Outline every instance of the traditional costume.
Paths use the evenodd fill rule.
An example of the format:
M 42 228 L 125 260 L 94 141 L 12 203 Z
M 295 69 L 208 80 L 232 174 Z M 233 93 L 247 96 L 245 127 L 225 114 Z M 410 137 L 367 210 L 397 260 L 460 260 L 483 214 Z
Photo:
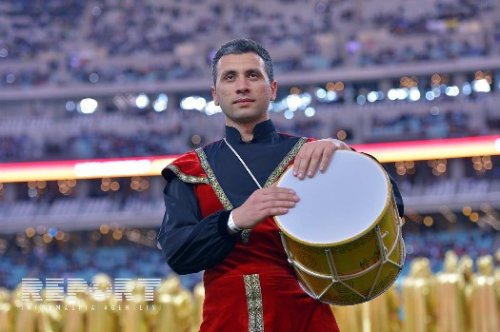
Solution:
M 201 331 L 317 331 L 339 331 L 328 305 L 317 301 L 307 295 L 300 287 L 289 264 L 279 236 L 279 230 L 272 218 L 267 218 L 252 229 L 231 235 L 227 231 L 227 221 L 231 210 L 243 204 L 258 187 L 228 144 L 233 147 L 263 188 L 274 183 L 293 161 L 296 155 L 307 139 L 277 133 L 271 121 L 267 120 L 255 125 L 252 142 L 243 142 L 237 128 L 226 127 L 226 142 L 221 140 L 183 155 L 167 167 L 162 173 L 168 182 L 165 191 L 166 214 L 158 236 L 159 244 L 171 268 L 181 274 L 204 271 L 205 298 Z

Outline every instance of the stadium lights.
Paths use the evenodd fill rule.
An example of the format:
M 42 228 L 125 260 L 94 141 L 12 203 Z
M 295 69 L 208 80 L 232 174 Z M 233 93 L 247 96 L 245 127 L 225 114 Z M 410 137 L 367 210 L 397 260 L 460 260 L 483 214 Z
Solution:
M 356 99 L 357 104 L 360 105 L 364 105 L 366 102 L 366 97 L 363 95 L 358 95 Z
M 0 182 L 4 183 L 11 182 L 43 181 L 52 181 L 64 179 L 91 179 L 107 177 L 119 177 L 148 176 L 159 175 L 162 169 L 176 158 L 176 156 L 162 156 L 160 157 L 126 158 L 117 158 L 89 160 L 52 161 L 32 162 L 10 163 L 4 163 L 0 165 Z
M 315 93 L 316 97 L 320 100 L 324 100 L 322 99 L 326 98 L 327 93 L 325 89 L 321 88 L 318 88 Z
M 458 87 L 456 86 L 447 86 L 445 90 L 445 94 L 448 96 L 454 97 L 458 96 L 460 91 Z
M 129 158 L 121 158 L 90 160 L 56 161 L 9 163 L 0 163 L 0 183 L 38 181 L 52 181 L 64 179 L 87 179 L 109 177 L 159 176 L 162 169 L 174 160 L 177 156 L 157 156 L 155 157 Z M 352 145 L 358 152 L 365 152 L 374 156 L 382 163 L 388 162 L 463 158 L 479 156 L 500 155 L 500 135 L 489 136 L 428 140 L 396 142 L 364 144 Z
M 153 105 L 153 109 L 157 112 L 162 112 L 166 110 L 168 106 L 168 97 L 167 95 L 162 93 L 163 94 L 159 94 L 157 98 L 154 102 Z
M 288 95 L 286 98 L 286 102 L 289 110 L 292 111 L 296 111 L 302 104 L 302 102 L 300 96 L 293 94 L 292 95 Z
M 392 101 L 399 100 L 404 100 L 410 97 L 409 90 L 406 88 L 399 88 L 395 89 L 390 89 L 387 94 L 388 99 Z M 416 89 L 418 93 L 418 99 L 415 100 L 421 99 L 420 98 L 420 93 L 417 88 L 413 88 L 411 89 Z M 413 98 L 417 98 L 417 93 L 413 91 Z
M 377 91 L 372 91 L 367 94 L 367 98 L 368 102 L 372 103 L 377 101 L 378 99 L 378 95 Z
M 420 100 L 421 96 L 421 94 L 418 88 L 414 87 L 409 89 L 408 97 L 410 100 L 411 101 L 416 101 Z
M 140 109 L 144 109 L 148 106 L 150 102 L 149 98 L 146 94 L 142 93 L 136 97 L 135 102 L 136 107 Z
M 308 117 L 312 117 L 316 114 L 316 110 L 312 107 L 307 107 L 304 111 L 305 116 Z
M 207 102 L 205 98 L 198 96 L 190 96 L 185 98 L 181 101 L 180 105 L 183 110 L 193 110 L 204 111 L 205 108 L 207 104 Z
M 91 114 L 95 112 L 98 106 L 98 102 L 94 99 L 90 98 L 84 98 L 79 102 L 78 107 L 79 112 L 83 113 L 84 114 Z
M 214 104 L 216 103 L 212 100 L 213 101 L 208 102 L 205 108 L 205 113 L 210 116 L 210 115 L 214 115 L 214 114 L 222 112 L 222 109 L 220 108 L 221 107 Z
M 465 95 L 470 95 L 472 92 L 472 87 L 470 83 L 467 82 L 463 84 L 462 89 L 462 93 Z
M 73 112 L 76 108 L 76 104 L 72 101 L 70 100 L 65 103 L 65 109 L 69 112 Z
M 474 80 L 472 84 L 474 91 L 479 92 L 489 93 L 491 90 L 491 89 L 490 85 L 486 79 L 481 79 L 477 80 Z
M 286 110 L 284 113 L 284 117 L 288 120 L 289 120 L 293 119 L 294 115 L 294 112 L 291 110 Z

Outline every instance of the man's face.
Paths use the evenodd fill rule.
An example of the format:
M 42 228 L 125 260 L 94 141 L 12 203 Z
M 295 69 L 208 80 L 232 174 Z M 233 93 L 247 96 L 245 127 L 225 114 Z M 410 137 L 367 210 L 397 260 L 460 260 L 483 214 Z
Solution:
M 265 63 L 256 53 L 245 53 L 243 54 L 232 54 L 221 57 L 217 65 L 217 71 L 216 84 L 212 89 L 212 93 L 215 104 L 221 107 L 226 117 L 226 124 L 232 126 L 240 124 L 258 123 L 268 118 L 267 112 L 270 101 L 276 98 L 277 85 L 276 81 L 270 82 L 265 70 Z

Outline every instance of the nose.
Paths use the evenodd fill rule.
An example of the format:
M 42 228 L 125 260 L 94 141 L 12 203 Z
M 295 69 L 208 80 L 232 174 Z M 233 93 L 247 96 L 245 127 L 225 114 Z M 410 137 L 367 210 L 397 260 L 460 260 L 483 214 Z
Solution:
M 250 88 L 248 80 L 245 78 L 240 78 L 242 79 L 237 79 L 236 84 L 236 92 L 237 94 L 248 93 Z

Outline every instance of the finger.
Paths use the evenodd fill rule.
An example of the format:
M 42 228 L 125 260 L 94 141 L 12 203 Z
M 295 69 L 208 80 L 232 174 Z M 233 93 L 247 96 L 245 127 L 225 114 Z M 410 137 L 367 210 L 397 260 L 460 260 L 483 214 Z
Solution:
M 272 209 L 277 209 L 284 208 L 288 209 L 292 208 L 296 206 L 296 202 L 290 201 L 273 201 L 271 202 L 265 202 L 261 207 L 262 210 L 267 212 Z
M 295 157 L 295 158 L 293 166 L 293 175 L 296 176 L 298 175 L 298 171 L 300 166 L 301 160 L 302 159 L 300 153 Z
M 347 144 L 344 142 L 340 141 L 340 148 L 338 149 L 345 150 L 351 150 L 351 149 L 348 144 Z
M 327 169 L 334 155 L 335 151 L 335 149 L 326 149 L 323 154 L 319 168 L 320 171 L 323 172 Z
M 302 174 L 304 174 L 304 170 L 307 166 L 302 165 L 304 164 L 302 163 L 307 162 L 308 156 L 308 152 L 311 142 L 304 144 L 299 151 L 295 158 L 293 167 L 294 171 L 294 176 L 296 176 L 300 177 L 299 175 L 301 168 L 302 170 Z
M 284 201 L 297 202 L 300 200 L 297 194 L 293 193 L 277 193 L 273 195 L 269 195 L 264 198 L 264 201 L 268 202 L 268 201 L 272 202 L 275 201 L 281 202 L 279 201 Z
M 290 188 L 278 187 L 269 187 L 262 190 L 262 195 L 266 196 L 280 194 L 295 194 L 295 192 L 294 190 Z
M 272 208 L 274 209 L 269 209 L 269 216 L 276 216 L 283 215 L 289 212 L 289 209 L 285 208 Z
M 310 152 L 307 150 L 303 152 L 302 157 L 300 160 L 300 162 L 297 168 L 297 175 L 296 175 L 299 179 L 303 179 L 305 176 L 307 169 L 308 169 L 311 157 Z
M 309 177 L 313 177 L 316 173 L 319 166 L 320 162 L 323 157 L 323 154 L 321 150 L 316 149 L 313 153 L 312 152 L 311 158 L 307 172 L 307 176 Z

